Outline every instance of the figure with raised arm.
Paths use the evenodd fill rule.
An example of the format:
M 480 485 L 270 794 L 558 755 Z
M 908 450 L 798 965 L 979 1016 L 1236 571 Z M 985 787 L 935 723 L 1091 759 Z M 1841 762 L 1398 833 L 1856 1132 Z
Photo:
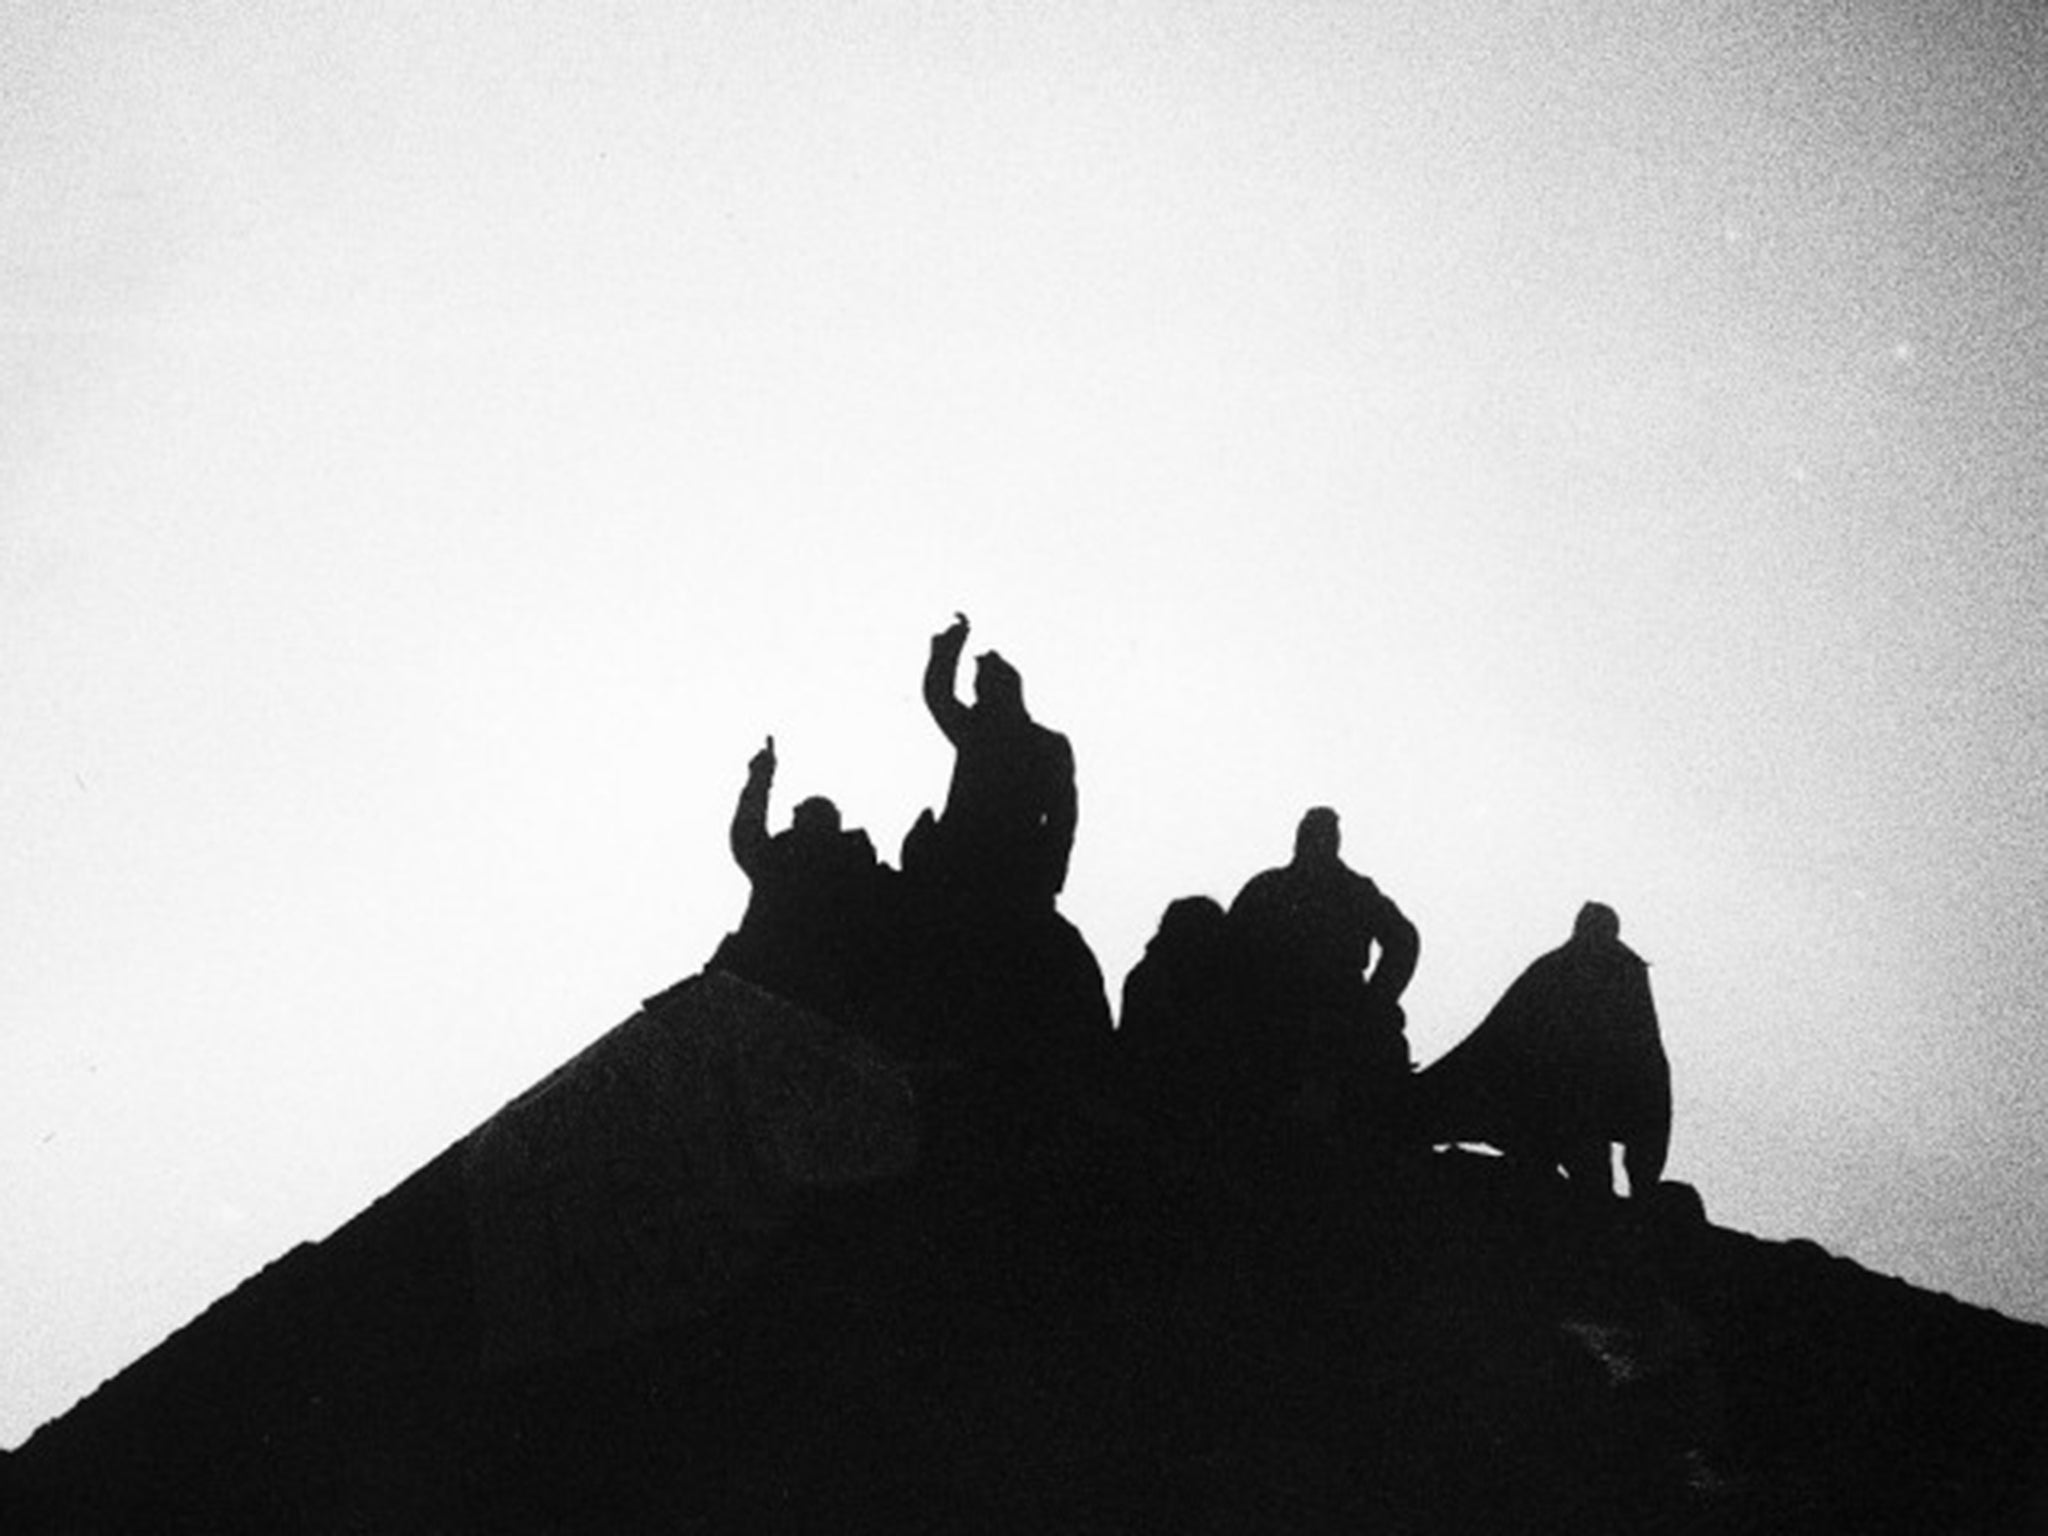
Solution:
M 921 820 L 905 850 L 906 865 L 928 854 L 938 880 L 962 897 L 1025 906 L 1051 906 L 1065 886 L 1077 822 L 1074 752 L 1065 736 L 1034 721 L 1025 706 L 1021 674 L 998 653 L 989 650 L 976 658 L 973 705 L 964 704 L 956 695 L 956 674 L 971 626 L 965 614 L 956 614 L 953 624 L 932 638 L 922 686 L 927 709 L 956 754 L 942 813 Z
M 923 811 L 902 844 L 901 867 L 917 962 L 932 982 L 922 1006 L 943 1052 L 1003 1064 L 1012 1081 L 1047 1072 L 1089 1075 L 1105 1059 L 1114 1029 L 1100 966 L 1079 931 L 1058 911 L 1057 899 L 1065 887 L 1077 824 L 1076 760 L 1067 738 L 1030 717 L 1018 671 L 993 650 L 977 656 L 971 705 L 956 696 L 957 672 L 969 633 L 969 619 L 957 612 L 951 625 L 931 638 L 922 689 L 925 705 L 955 754 L 941 812 Z
M 857 1005 L 867 988 L 876 926 L 885 901 L 887 876 L 865 831 L 844 829 L 837 805 L 821 795 L 797 803 L 788 829 L 772 835 L 768 832 L 768 808 L 777 762 L 773 736 L 751 757 L 730 828 L 730 848 L 751 889 L 740 927 L 723 941 L 711 964 L 838 1018 Z

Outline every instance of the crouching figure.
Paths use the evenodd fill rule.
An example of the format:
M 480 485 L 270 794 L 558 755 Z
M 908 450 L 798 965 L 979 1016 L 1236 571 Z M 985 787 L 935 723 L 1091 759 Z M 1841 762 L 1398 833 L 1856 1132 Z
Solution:
M 1478 1141 L 1551 1170 L 1562 1166 L 1570 1181 L 1613 1194 L 1612 1145 L 1621 1144 L 1630 1197 L 1646 1197 L 1662 1177 L 1671 1131 L 1670 1074 L 1649 985 L 1647 963 L 1619 939 L 1618 914 L 1599 902 L 1582 906 L 1569 942 L 1533 961 L 1471 1034 L 1414 1079 L 1414 1122 L 1431 1143 Z

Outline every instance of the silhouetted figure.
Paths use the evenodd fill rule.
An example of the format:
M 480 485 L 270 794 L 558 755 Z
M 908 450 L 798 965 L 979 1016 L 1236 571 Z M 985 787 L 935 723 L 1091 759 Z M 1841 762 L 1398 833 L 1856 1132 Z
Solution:
M 1234 947 L 1241 961 L 1243 993 L 1259 1066 L 1248 1078 L 1259 1085 L 1284 1163 L 1309 1158 L 1297 1168 L 1315 1186 L 1353 1172 L 1371 1175 L 1410 1141 L 1401 1128 L 1410 1061 L 1399 997 L 1415 971 L 1420 945 L 1415 927 L 1374 882 L 1343 863 L 1338 815 L 1327 807 L 1314 807 L 1300 818 L 1291 863 L 1254 876 L 1233 900 L 1228 913 Z
M 1120 1041 L 1149 1057 L 1183 1053 L 1223 1032 L 1232 975 L 1228 922 L 1223 906 L 1207 896 L 1188 896 L 1171 901 L 1162 914 L 1157 931 L 1125 981 L 1119 1025 Z
M 1230 905 L 1229 918 L 1248 961 L 1254 991 L 1267 1012 L 1295 1021 L 1331 1020 L 1358 1037 L 1354 1045 L 1368 1068 L 1405 1073 L 1409 1063 L 1399 1000 L 1420 958 L 1418 930 L 1371 879 L 1350 869 L 1340 857 L 1341 831 L 1336 811 L 1315 806 L 1300 818 L 1291 863 L 1253 876 Z
M 772 736 L 749 762 L 747 779 L 737 801 L 729 838 L 733 857 L 750 882 L 750 898 L 739 928 L 722 942 L 711 964 L 843 1022 L 873 993 L 890 904 L 889 871 L 880 865 L 866 832 L 844 830 L 837 806 L 822 795 L 806 798 L 793 809 L 791 827 L 771 837 L 766 815 L 777 763 Z
M 1125 979 L 1116 1040 L 1122 1083 L 1133 1105 L 1179 1134 L 1208 1146 L 1241 1141 L 1241 1131 L 1273 1095 L 1272 1066 L 1260 1049 L 1269 1042 L 1247 1024 L 1242 974 L 1232 931 L 1223 906 L 1207 896 L 1189 896 L 1169 902 L 1142 957 Z
M 1066 737 L 1031 720 L 1016 670 L 992 651 L 978 658 L 972 707 L 955 696 L 955 677 L 970 625 L 958 614 L 953 625 L 933 637 L 924 677 L 924 701 L 956 754 L 943 812 L 924 811 L 905 839 L 901 858 L 912 932 L 906 969 L 924 995 L 908 999 L 908 1012 L 924 1019 L 942 1054 L 1067 1075 L 1095 1072 L 1113 1037 L 1111 1017 L 1100 968 L 1082 936 L 1055 908 L 1064 885 L 1078 817 L 1073 755 Z
M 1619 918 L 1611 907 L 1590 901 L 1580 909 L 1570 941 L 1532 962 L 1470 1035 L 1416 1078 L 1417 1127 L 1433 1142 L 1479 1141 L 1547 1168 L 1563 1167 L 1573 1183 L 1613 1193 L 1611 1144 L 1621 1143 L 1631 1198 L 1644 1198 L 1657 1187 L 1667 1155 L 1671 1124 L 1670 1076 L 1644 961 L 1619 939 Z
M 905 841 L 904 870 L 929 874 L 959 897 L 1005 905 L 1050 906 L 1064 887 L 1077 823 L 1074 756 L 1067 738 L 1033 721 L 1024 704 L 1021 676 L 993 650 L 977 657 L 973 706 L 962 704 L 955 692 L 956 672 L 970 629 L 966 616 L 956 614 L 955 623 L 933 637 L 923 683 L 924 702 L 956 754 L 944 809 L 934 822 L 928 811 Z

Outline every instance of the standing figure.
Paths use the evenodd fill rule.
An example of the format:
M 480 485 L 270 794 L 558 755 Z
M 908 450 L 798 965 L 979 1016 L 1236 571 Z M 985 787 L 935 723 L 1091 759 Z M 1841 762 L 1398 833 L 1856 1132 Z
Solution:
M 1605 904 L 1587 901 L 1579 911 L 1570 941 L 1529 964 L 1470 1035 L 1416 1078 L 1418 1128 L 1433 1142 L 1479 1140 L 1550 1170 L 1562 1166 L 1572 1182 L 1613 1194 L 1612 1144 L 1621 1144 L 1630 1198 L 1644 1198 L 1661 1178 L 1668 1150 L 1672 1116 L 1670 1075 L 1648 979 L 1646 962 L 1619 939 L 1619 916 Z
M 1035 722 L 1026 710 L 1020 674 L 995 651 L 977 657 L 973 706 L 963 704 L 955 694 L 955 677 L 970 628 L 966 615 L 956 614 L 954 624 L 933 637 L 923 681 L 924 702 L 956 754 L 945 805 L 935 824 L 927 811 L 905 845 L 905 868 L 928 856 L 938 882 L 956 895 L 1004 906 L 1051 907 L 1064 887 L 1077 824 L 1074 755 L 1066 737 Z
M 993 651 L 977 658 L 972 706 L 955 695 L 955 676 L 969 630 L 968 618 L 957 613 L 953 624 L 932 638 L 922 686 L 926 706 L 956 753 L 942 812 L 925 810 L 904 840 L 901 863 L 917 971 L 929 982 L 921 1006 L 931 1024 L 927 1034 L 955 1054 L 1037 1071 L 1094 1073 L 1107 1053 L 1114 1028 L 1100 968 L 1082 935 L 1056 908 L 1068 871 L 1077 819 L 1074 754 L 1067 738 L 1030 718 L 1017 671 Z
M 1256 875 L 1239 892 L 1228 913 L 1251 1012 L 1268 1038 L 1265 1054 L 1275 1067 L 1279 1113 L 1314 1135 L 1354 1152 L 1401 1143 L 1398 1121 L 1411 1064 L 1399 999 L 1415 970 L 1420 952 L 1417 929 L 1371 879 L 1350 869 L 1340 857 L 1340 824 L 1335 810 L 1315 806 L 1300 818 L 1291 863 Z
M 1404 1023 L 1398 1000 L 1414 974 L 1419 958 L 1419 935 L 1414 925 L 1371 879 L 1350 869 L 1340 857 L 1341 831 L 1336 811 L 1315 806 L 1300 818 L 1291 863 L 1254 876 L 1234 899 L 1228 915 L 1254 970 L 1254 985 L 1270 1010 L 1293 1014 L 1323 1010 L 1348 1015 L 1370 1032 L 1400 1036 Z

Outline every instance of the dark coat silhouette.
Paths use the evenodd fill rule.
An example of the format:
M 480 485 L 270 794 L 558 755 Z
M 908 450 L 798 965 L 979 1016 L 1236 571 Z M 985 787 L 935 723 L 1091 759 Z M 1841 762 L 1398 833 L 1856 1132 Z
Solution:
M 930 877 L 959 897 L 1028 906 L 1050 905 L 1064 887 L 1077 824 L 1074 756 L 1068 738 L 1033 721 L 1025 706 L 1019 673 L 994 651 L 977 658 L 974 705 L 963 704 L 955 694 L 955 676 L 970 627 L 964 615 L 933 639 L 923 682 L 924 699 L 933 718 L 956 752 L 945 808 L 935 821 L 927 811 L 904 844 L 905 872 Z
M 1402 1117 L 1411 1064 L 1399 998 L 1415 969 L 1420 949 L 1417 929 L 1373 881 L 1343 864 L 1337 814 L 1318 806 L 1301 817 L 1292 862 L 1251 878 L 1227 913 L 1248 1031 L 1247 1080 L 1290 1155 L 1331 1156 L 1362 1173 L 1409 1144 Z
M 1057 911 L 1056 898 L 1064 886 L 1077 822 L 1074 758 L 1068 739 L 1030 719 L 1017 671 L 992 651 L 978 658 L 972 707 L 957 699 L 954 680 L 970 626 L 964 615 L 932 639 L 922 687 L 927 708 L 956 753 L 942 812 L 923 812 L 904 840 L 901 859 L 907 927 L 904 973 L 917 979 L 895 1003 L 928 1052 L 943 1058 L 997 1064 L 1019 1075 L 1090 1075 L 1107 1051 L 1113 1027 L 1100 968 L 1082 935 Z
M 1251 1115 L 1268 1107 L 1274 1090 L 1273 1064 L 1265 1058 L 1271 1043 L 1268 1033 L 1251 1027 L 1244 1006 L 1243 976 L 1225 909 L 1207 896 L 1189 896 L 1169 902 L 1143 956 L 1125 978 L 1116 1041 L 1120 1080 L 1133 1105 L 1183 1136 L 1209 1144 L 1232 1138 Z
M 1192 896 L 1170 901 L 1140 961 L 1125 978 L 1119 1025 L 1119 1038 L 1129 1049 L 1149 1057 L 1188 1053 L 1192 1049 L 1206 1049 L 1225 1028 L 1233 977 L 1227 917 L 1223 908 L 1210 897 Z
M 1268 1015 L 1296 1022 L 1335 1017 L 1362 1033 L 1375 1060 L 1398 1052 L 1404 1073 L 1408 1064 L 1399 999 L 1419 963 L 1419 935 L 1414 925 L 1371 879 L 1352 870 L 1340 859 L 1340 825 L 1335 811 L 1319 806 L 1306 813 L 1298 826 L 1293 861 L 1253 877 L 1234 899 L 1228 914 L 1257 1004 Z
M 1672 1129 L 1670 1077 L 1644 960 L 1619 940 L 1619 920 L 1611 908 L 1590 901 L 1580 910 L 1571 940 L 1530 964 L 1473 1032 L 1415 1080 L 1418 1128 L 1432 1141 L 1477 1140 L 1548 1167 L 1562 1166 L 1574 1181 L 1612 1192 L 1611 1143 L 1621 1143 L 1631 1196 L 1643 1197 L 1659 1183 Z
M 748 777 L 737 801 L 730 833 L 732 855 L 750 882 L 749 902 L 738 929 L 722 942 L 711 964 L 843 1022 L 874 990 L 886 919 L 891 908 L 890 871 L 880 865 L 866 832 L 843 829 L 838 808 L 824 796 L 807 798 L 794 809 L 790 828 L 770 836 L 766 818 L 776 764 L 772 737 L 749 763 Z

